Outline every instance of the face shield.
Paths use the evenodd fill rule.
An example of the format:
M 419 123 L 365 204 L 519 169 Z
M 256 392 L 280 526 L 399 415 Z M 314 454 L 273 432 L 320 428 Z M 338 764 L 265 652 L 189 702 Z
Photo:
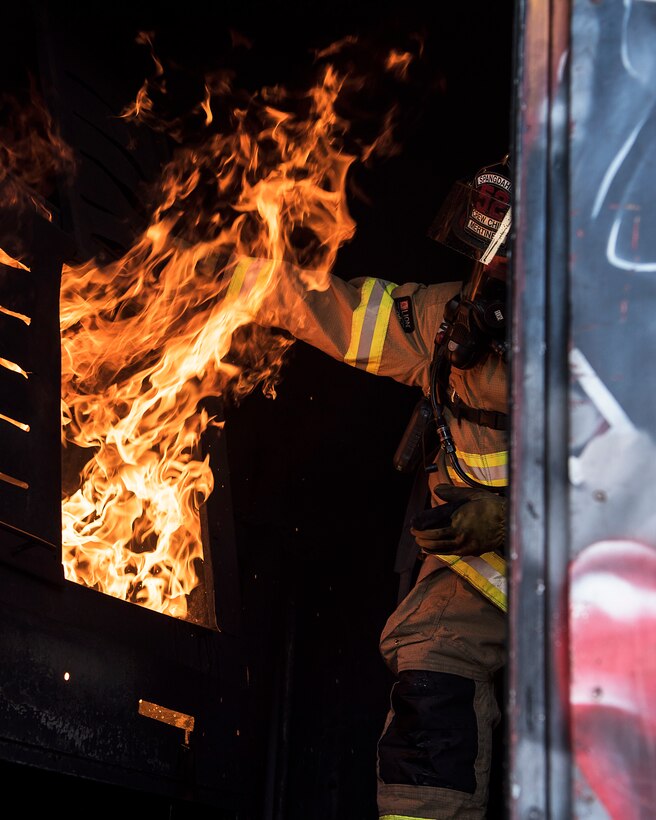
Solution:
M 507 155 L 501 162 L 481 168 L 471 181 L 459 181 L 455 183 L 428 231 L 428 235 L 435 240 L 471 258 L 482 265 L 488 265 L 497 257 L 506 256 L 507 240 L 511 225 L 511 185 L 509 164 Z
M 475 264 L 461 291 L 446 307 L 441 331 L 450 363 L 463 370 L 473 367 L 491 350 L 506 360 L 506 292 L 507 242 L 511 224 L 511 182 L 507 155 L 501 162 L 481 168 L 471 181 L 456 182 L 443 204 L 428 233 L 430 237 L 474 260 Z

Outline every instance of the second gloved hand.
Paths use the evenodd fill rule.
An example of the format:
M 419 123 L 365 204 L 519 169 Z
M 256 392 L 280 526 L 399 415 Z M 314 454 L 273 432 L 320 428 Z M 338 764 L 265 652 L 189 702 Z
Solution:
M 491 550 L 503 553 L 506 535 L 506 499 L 490 491 L 444 484 L 436 486 L 435 493 L 446 503 L 423 511 L 413 518 L 410 530 L 423 554 L 439 553 L 463 555 L 478 555 Z

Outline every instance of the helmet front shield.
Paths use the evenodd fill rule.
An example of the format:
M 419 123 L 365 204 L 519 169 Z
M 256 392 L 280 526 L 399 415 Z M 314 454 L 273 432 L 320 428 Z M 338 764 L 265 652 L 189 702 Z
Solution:
M 456 182 L 449 193 L 429 230 L 428 236 L 485 265 L 489 264 L 495 256 L 505 256 L 508 236 L 511 225 L 511 185 L 505 164 L 480 169 L 473 182 L 463 181 Z

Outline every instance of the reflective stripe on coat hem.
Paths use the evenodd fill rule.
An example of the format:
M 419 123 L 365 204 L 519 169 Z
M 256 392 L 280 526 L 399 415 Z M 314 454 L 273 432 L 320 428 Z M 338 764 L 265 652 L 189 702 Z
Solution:
M 506 565 L 504 560 L 494 552 L 489 552 L 478 556 L 462 556 L 450 554 L 432 554 L 437 558 L 443 561 L 500 609 L 504 612 L 508 611 L 506 588 Z
M 409 815 L 389 814 L 379 816 L 379 820 L 426 820 L 425 818 L 421 818 L 415 817 Z

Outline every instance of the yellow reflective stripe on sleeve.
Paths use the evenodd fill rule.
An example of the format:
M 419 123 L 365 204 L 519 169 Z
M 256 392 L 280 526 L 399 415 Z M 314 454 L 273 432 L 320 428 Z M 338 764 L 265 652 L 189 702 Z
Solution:
M 380 816 L 378 820 L 425 820 L 425 818 L 419 818 L 414 816 L 393 814 L 388 814 Z
M 393 303 L 391 293 L 397 286 L 393 283 L 373 278 L 367 278 L 362 285 L 360 303 L 353 313 L 350 344 L 344 358 L 346 363 L 375 374 L 379 369 Z
M 366 370 L 373 373 L 377 373 L 382 359 L 382 353 L 386 336 L 393 304 L 392 292 L 397 286 L 393 283 L 387 283 L 381 301 L 375 323 L 369 356 L 369 363 Z
M 450 554 L 439 554 L 435 556 L 448 564 L 452 569 L 464 578 L 493 603 L 504 612 L 508 611 L 506 576 L 506 564 L 505 560 L 492 551 L 478 556 L 461 556 Z
M 247 299 L 259 281 L 267 278 L 270 274 L 275 263 L 273 260 L 253 258 L 249 257 L 241 257 L 234 267 L 226 293 L 226 297 L 232 299 L 237 299 L 240 295 Z
M 492 487 L 503 487 L 507 485 L 508 477 L 508 451 L 505 450 L 487 454 L 471 453 L 456 450 L 456 455 L 461 466 L 466 474 L 474 480 Z M 462 483 L 451 465 L 447 463 L 447 468 L 451 479 L 457 483 Z

